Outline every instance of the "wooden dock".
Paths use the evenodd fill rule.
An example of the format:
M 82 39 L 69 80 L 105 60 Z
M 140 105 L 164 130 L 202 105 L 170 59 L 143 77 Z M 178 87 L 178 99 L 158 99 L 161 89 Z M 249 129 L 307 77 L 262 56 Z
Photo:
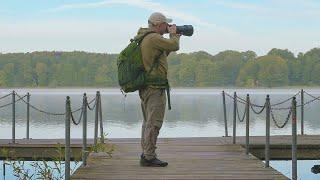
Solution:
M 245 137 L 237 137 L 237 144 L 232 144 L 232 137 L 191 137 L 189 138 L 160 138 L 158 141 L 158 147 L 157 151 L 160 159 L 168 161 L 169 165 L 163 168 L 145 167 L 140 167 L 139 162 L 139 157 L 141 152 L 140 143 L 140 139 L 134 138 L 129 138 L 109 139 L 106 143 L 114 144 L 116 149 L 112 158 L 100 153 L 91 153 L 88 159 L 88 165 L 85 167 L 81 167 L 72 175 L 71 179 L 172 179 L 289 179 L 273 168 L 265 168 L 262 161 L 264 149 L 264 137 L 250 137 L 250 154 L 246 156 L 244 147 L 245 141 Z M 45 140 L 34 139 L 30 140 L 18 140 L 16 144 L 9 144 L 10 140 L 0 140 L 0 148 L 7 148 L 20 149 L 21 155 L 25 157 L 30 156 L 30 151 L 39 153 L 45 149 L 55 148 L 58 143 L 64 144 L 64 140 L 59 139 L 53 140 Z M 298 136 L 298 159 L 320 159 L 320 136 L 313 136 L 305 135 L 303 136 Z M 290 158 L 291 152 L 291 136 L 271 136 L 271 159 L 286 159 Z M 72 139 L 71 142 L 74 154 L 81 150 L 81 139 Z M 92 144 L 92 140 L 89 140 L 89 144 Z
M 73 175 L 72 179 L 109 179 L 289 179 L 273 168 L 264 168 L 264 163 L 259 159 L 251 154 L 247 155 L 243 146 L 245 137 L 241 137 L 237 138 L 238 145 L 232 145 L 232 137 L 202 137 L 200 138 L 165 138 L 159 139 L 157 152 L 160 158 L 169 162 L 168 167 L 160 168 L 140 167 L 139 162 L 140 148 L 139 139 L 113 139 L 110 143 L 116 144 L 116 152 L 112 158 L 91 154 L 88 159 L 88 167 L 79 168 Z M 300 152 L 298 157 L 304 159 L 309 158 L 320 157 L 319 151 L 320 145 L 320 136 L 298 136 L 298 152 Z M 271 139 L 271 158 L 279 159 L 278 150 L 287 158 L 291 153 L 291 136 L 273 136 Z M 259 152 L 264 149 L 264 137 L 250 137 L 251 150 Z M 306 149 L 308 153 L 304 153 Z M 304 148 L 309 146 L 309 149 Z

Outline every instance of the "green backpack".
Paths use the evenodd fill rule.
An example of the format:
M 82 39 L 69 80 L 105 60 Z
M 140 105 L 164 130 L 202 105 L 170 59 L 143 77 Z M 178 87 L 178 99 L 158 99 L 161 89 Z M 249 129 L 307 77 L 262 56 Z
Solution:
M 155 32 L 148 32 L 140 38 L 138 39 L 131 40 L 131 43 L 123 50 L 121 52 L 117 60 L 118 72 L 118 79 L 121 90 L 125 92 L 125 93 L 132 92 L 133 92 L 142 88 L 146 86 L 147 73 L 150 73 L 154 67 L 153 65 L 151 69 L 149 72 L 146 72 L 143 64 L 142 57 L 141 49 L 140 45 L 143 39 L 149 34 Z
M 168 101 L 168 106 L 169 110 L 171 109 L 169 84 L 167 79 L 163 79 L 159 77 L 152 77 L 150 74 L 153 69 L 159 64 L 159 59 L 162 54 L 155 58 L 154 62 L 151 68 L 148 72 L 146 71 L 143 64 L 142 57 L 141 49 L 140 45 L 142 41 L 148 34 L 155 33 L 151 31 L 147 33 L 140 38 L 131 40 L 131 42 L 125 49 L 121 51 L 117 60 L 118 74 L 118 81 L 121 88 L 121 91 L 126 93 L 135 91 L 143 88 L 147 86 L 147 85 L 151 85 L 162 86 L 166 88 Z

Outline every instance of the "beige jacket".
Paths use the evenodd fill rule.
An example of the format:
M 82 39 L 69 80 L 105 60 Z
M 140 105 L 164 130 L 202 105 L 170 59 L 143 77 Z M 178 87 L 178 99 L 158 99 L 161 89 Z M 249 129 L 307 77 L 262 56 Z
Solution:
M 170 34 L 170 39 L 165 38 L 161 35 L 157 33 L 151 33 L 146 36 L 143 40 L 141 44 L 142 57 L 144 66 L 147 72 L 150 70 L 156 58 L 160 55 L 160 63 L 158 67 L 153 69 L 151 73 L 151 75 L 161 76 L 159 77 L 167 78 L 168 67 L 167 58 L 167 57 L 171 51 L 175 51 L 179 50 L 179 43 L 180 35 Z M 146 33 L 151 31 L 150 29 L 146 28 L 140 28 L 135 38 L 138 38 L 142 36 Z

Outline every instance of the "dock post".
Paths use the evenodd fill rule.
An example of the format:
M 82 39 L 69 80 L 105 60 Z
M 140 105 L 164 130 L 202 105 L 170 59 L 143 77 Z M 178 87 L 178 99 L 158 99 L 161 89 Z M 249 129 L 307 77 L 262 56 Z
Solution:
M 234 93 L 234 101 L 233 116 L 233 144 L 236 144 L 236 116 L 237 110 L 236 112 L 237 105 L 237 101 L 236 103 L 237 99 L 237 95 L 235 91 Z
M 65 180 L 69 180 L 70 178 L 70 123 L 71 111 L 70 102 L 70 98 L 71 97 L 67 96 L 66 103 L 66 108 L 65 131 Z
M 86 166 L 87 162 L 87 98 L 86 93 L 84 93 L 83 98 L 83 135 L 82 140 L 83 138 L 82 154 L 82 162 L 83 162 L 82 166 Z
M 94 132 L 94 145 L 96 148 L 97 143 L 98 133 L 98 121 L 99 107 L 98 108 L 99 104 L 99 100 L 98 91 L 96 93 L 96 98 L 95 103 L 96 103 L 95 107 L 96 105 L 95 110 L 95 117 Z M 96 149 L 95 147 L 94 149 Z
M 99 114 L 100 128 L 100 143 L 102 143 L 103 145 L 104 141 L 104 134 L 103 127 L 102 112 L 102 108 L 101 99 L 101 95 L 99 91 L 98 90 L 99 94 L 98 93 L 99 101 Z
M 305 90 L 301 89 L 301 135 L 304 135 L 304 91 Z
M 7 176 L 6 175 L 6 165 L 4 159 L 3 161 L 3 177 Z
M 15 141 L 15 109 L 16 111 L 15 104 L 15 91 L 12 91 L 12 142 L 14 145 Z
M 30 95 L 28 91 L 27 96 L 27 124 L 26 129 L 27 127 L 26 132 L 26 139 L 27 139 L 31 138 L 29 136 L 29 132 L 30 126 L 29 128 L 30 114 Z
M 267 168 L 269 167 L 270 153 L 270 99 L 269 95 L 267 95 L 266 100 L 266 105 L 265 103 L 266 109 L 266 136 L 265 153 L 265 167 Z
M 225 137 L 228 137 L 228 131 L 227 122 L 226 107 L 225 97 L 225 93 L 226 92 L 222 91 L 223 105 L 224 120 L 225 126 Z
M 246 101 L 246 106 L 245 110 L 246 116 L 246 153 L 248 156 L 249 152 L 249 113 L 250 99 L 249 94 L 247 94 Z
M 297 123 L 296 114 L 296 97 L 293 97 L 292 104 L 292 180 L 297 180 L 297 126 L 296 121 Z

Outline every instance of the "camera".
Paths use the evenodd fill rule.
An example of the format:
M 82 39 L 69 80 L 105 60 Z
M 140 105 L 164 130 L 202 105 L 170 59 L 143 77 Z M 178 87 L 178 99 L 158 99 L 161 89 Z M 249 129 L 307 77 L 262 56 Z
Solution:
M 177 34 L 180 34 L 186 36 L 192 36 L 194 31 L 193 26 L 191 25 L 183 25 L 181 26 L 176 26 Z M 169 25 L 169 27 L 171 26 L 173 25 Z

